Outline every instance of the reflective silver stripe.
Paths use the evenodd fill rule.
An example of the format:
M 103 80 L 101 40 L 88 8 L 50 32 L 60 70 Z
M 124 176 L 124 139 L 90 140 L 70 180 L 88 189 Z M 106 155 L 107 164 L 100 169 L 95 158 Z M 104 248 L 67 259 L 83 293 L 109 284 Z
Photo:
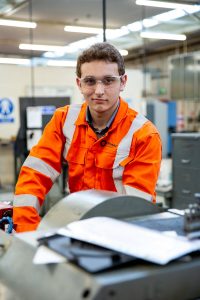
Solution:
M 74 133 L 75 129 L 75 123 L 81 110 L 82 104 L 73 104 L 69 106 L 69 108 L 65 122 L 63 128 L 63 133 L 66 138 L 66 141 L 63 153 L 63 157 L 66 158 Z
M 121 194 L 126 194 L 126 191 L 124 186 L 122 182 L 122 177 L 119 179 L 114 179 L 114 182 L 117 192 Z M 123 172 L 124 168 L 123 168 L 120 166 L 119 167 L 120 171 L 119 172 L 121 171 L 123 174 Z M 121 170 L 121 167 L 122 169 L 122 172 Z
M 30 194 L 23 194 L 19 195 L 15 195 L 14 197 L 13 204 L 14 207 L 22 207 L 24 206 L 33 207 L 37 210 L 38 214 L 40 210 L 40 205 L 37 197 Z
M 124 188 L 122 182 L 122 176 L 125 168 L 119 165 L 129 154 L 134 133 L 139 129 L 148 121 L 143 115 L 140 114 L 139 113 L 133 121 L 127 133 L 121 141 L 118 147 L 113 167 L 113 178 L 117 192 L 124 194 L 125 193 Z
M 140 197 L 148 201 L 152 201 L 152 195 L 150 194 L 135 188 L 128 185 L 125 185 L 124 188 L 125 188 L 126 194 L 135 196 Z
M 53 181 L 51 182 L 55 182 L 56 178 L 61 174 L 58 172 L 52 167 L 48 164 L 46 163 L 42 160 L 38 158 L 32 156 L 28 156 L 23 165 L 24 166 L 28 167 L 37 171 L 48 177 Z
M 123 159 L 122 155 L 123 155 L 125 159 L 129 154 L 131 146 L 133 136 L 135 132 L 143 126 L 143 124 L 147 122 L 148 120 L 142 115 L 138 114 L 134 120 L 133 121 L 127 133 L 121 141 L 119 145 L 118 146 L 117 152 L 114 164 L 114 167 L 118 165 Z

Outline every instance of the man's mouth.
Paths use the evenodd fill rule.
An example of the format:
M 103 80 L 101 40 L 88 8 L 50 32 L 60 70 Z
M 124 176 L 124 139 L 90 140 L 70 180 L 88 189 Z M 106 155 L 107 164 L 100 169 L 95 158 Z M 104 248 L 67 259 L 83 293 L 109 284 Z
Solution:
M 92 98 L 92 101 L 99 102 L 105 102 L 106 100 L 107 99 L 97 98 Z

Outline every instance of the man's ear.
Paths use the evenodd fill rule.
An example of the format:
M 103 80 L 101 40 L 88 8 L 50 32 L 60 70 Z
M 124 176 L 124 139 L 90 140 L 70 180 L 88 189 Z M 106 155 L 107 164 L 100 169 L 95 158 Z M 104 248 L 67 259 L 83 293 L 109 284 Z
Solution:
M 126 74 L 124 75 L 123 76 L 121 80 L 120 92 L 121 91 L 123 91 L 126 85 L 127 79 L 127 75 Z
M 79 78 L 77 76 L 76 81 L 77 85 L 80 90 L 81 88 L 81 82 Z

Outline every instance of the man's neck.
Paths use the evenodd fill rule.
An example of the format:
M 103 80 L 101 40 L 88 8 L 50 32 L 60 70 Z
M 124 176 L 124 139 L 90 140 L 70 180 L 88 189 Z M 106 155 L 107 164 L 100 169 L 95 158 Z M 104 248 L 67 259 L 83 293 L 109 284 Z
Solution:
M 103 115 L 95 112 L 92 112 L 91 117 L 92 115 L 92 123 L 94 127 L 100 130 L 105 128 L 112 114 L 111 115 L 109 111 L 109 114 L 104 113 L 106 114 Z
M 90 113 L 92 118 L 92 123 L 94 127 L 100 130 L 105 128 L 111 117 L 116 109 L 118 105 L 118 103 L 116 103 L 112 110 L 106 111 L 102 113 L 103 112 L 100 112 L 94 111 L 90 109 Z

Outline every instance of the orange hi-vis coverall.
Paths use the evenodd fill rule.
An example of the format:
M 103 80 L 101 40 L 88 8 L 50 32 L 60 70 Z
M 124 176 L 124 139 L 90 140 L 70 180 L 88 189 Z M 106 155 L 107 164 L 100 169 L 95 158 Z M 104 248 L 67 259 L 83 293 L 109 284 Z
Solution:
M 36 229 L 39 222 L 40 222 L 39 211 L 46 195 L 61 172 L 63 159 L 68 162 L 68 184 L 70 193 L 88 189 L 92 189 L 116 191 L 122 194 L 128 194 L 138 196 L 144 198 L 149 201 L 155 202 L 155 187 L 159 172 L 161 157 L 161 141 L 157 130 L 153 124 L 142 115 L 127 106 L 129 105 L 120 98 L 120 105 L 117 113 L 111 126 L 105 135 L 98 139 L 95 133 L 86 120 L 86 115 L 87 103 L 66 106 L 57 109 L 52 118 L 45 128 L 42 136 L 38 144 L 31 150 L 29 155 L 22 166 L 16 188 L 13 205 L 14 205 L 13 214 L 14 223 L 17 224 L 17 231 L 27 231 Z

